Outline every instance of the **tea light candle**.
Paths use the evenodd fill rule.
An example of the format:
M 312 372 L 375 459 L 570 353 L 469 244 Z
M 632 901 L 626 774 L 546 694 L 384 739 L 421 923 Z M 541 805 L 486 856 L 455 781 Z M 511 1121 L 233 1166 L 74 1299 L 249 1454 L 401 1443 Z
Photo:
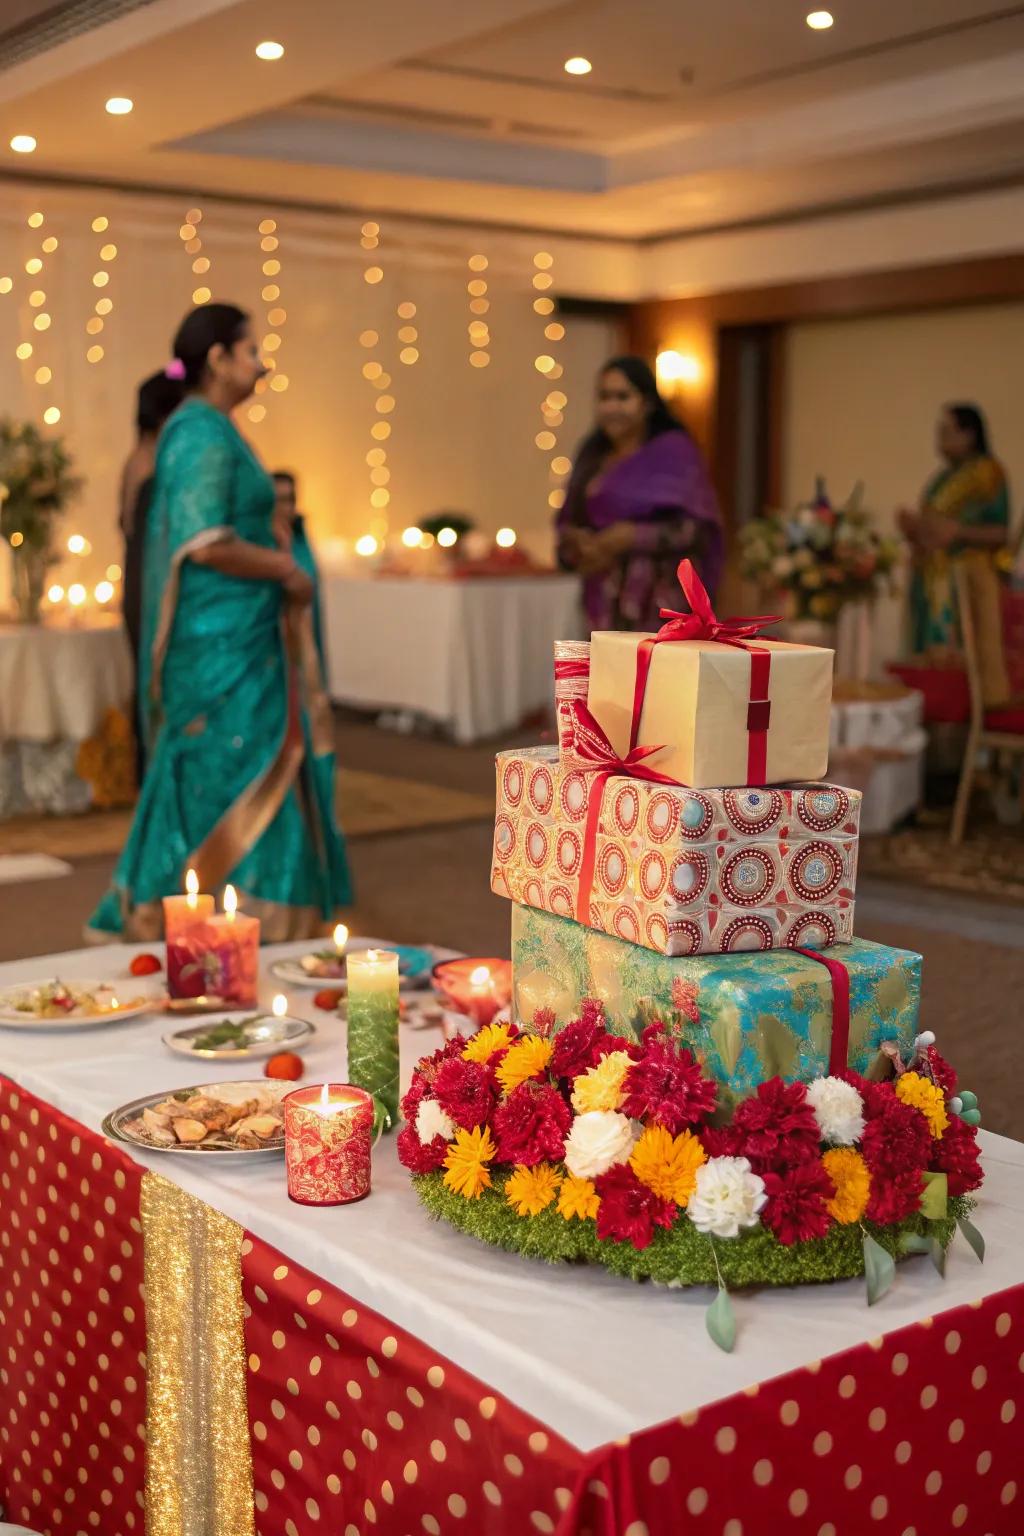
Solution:
M 326 1083 L 292 1092 L 284 1098 L 286 1170 L 289 1198 L 297 1203 L 318 1206 L 335 1205 L 360 1200 L 370 1192 L 372 1132 L 375 1114 L 374 1097 L 357 1085 Z
M 162 898 L 166 946 L 166 963 L 169 995 L 175 998 L 195 997 L 205 992 L 205 976 L 201 964 L 197 964 L 196 938 L 198 931 L 215 910 L 214 897 L 210 894 L 200 894 L 198 877 L 194 869 L 189 868 L 185 877 L 186 895 Z
M 441 962 L 433 970 L 435 987 L 445 1002 L 453 1011 L 470 1019 L 477 1029 L 492 1022 L 497 1013 L 509 1004 L 511 997 L 511 964 L 506 960 L 496 958 L 484 959 L 467 958 Z
M 397 1123 L 399 1091 L 399 956 L 393 952 L 370 949 L 348 954 L 346 967 L 348 983 L 347 994 L 348 1075 L 350 1080 L 373 1095 L 377 1128 L 390 1129 Z

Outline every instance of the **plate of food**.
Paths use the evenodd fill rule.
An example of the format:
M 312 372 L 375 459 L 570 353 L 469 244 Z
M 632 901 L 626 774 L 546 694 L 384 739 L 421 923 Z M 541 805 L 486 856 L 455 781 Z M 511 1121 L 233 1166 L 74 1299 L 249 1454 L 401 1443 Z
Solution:
M 146 992 L 136 980 L 117 983 L 94 980 L 63 981 L 59 978 L 50 978 L 0 991 L 0 1026 L 36 1029 L 65 1029 L 117 1023 L 163 1007 L 165 1000 L 162 990 Z
M 269 969 L 276 978 L 289 985 L 323 988 L 326 983 L 343 994 L 347 989 L 345 958 L 347 954 L 365 951 L 372 948 L 386 949 L 399 955 L 400 987 L 404 989 L 419 988 L 428 985 L 435 959 L 431 950 L 422 947 L 399 945 L 374 945 L 366 941 L 356 940 L 342 949 L 329 944 L 321 950 L 276 961 Z
M 102 1129 L 105 1135 L 141 1149 L 183 1156 L 263 1160 L 284 1154 L 284 1115 L 282 1099 L 290 1089 L 289 1083 L 260 1080 L 209 1084 L 149 1095 L 119 1107 L 105 1118 Z
M 315 1026 L 302 1019 L 270 1013 L 234 1013 L 205 1021 L 163 1036 L 163 1043 L 171 1050 L 193 1058 L 239 1060 L 269 1057 L 283 1050 L 301 1051 L 315 1035 Z

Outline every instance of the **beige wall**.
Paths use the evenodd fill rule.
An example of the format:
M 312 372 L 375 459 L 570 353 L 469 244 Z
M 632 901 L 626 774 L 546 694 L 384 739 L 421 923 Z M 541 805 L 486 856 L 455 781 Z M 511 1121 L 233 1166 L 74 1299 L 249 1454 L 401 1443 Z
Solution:
M 315 538 L 353 540 L 382 516 L 369 506 L 370 482 L 366 459 L 377 394 L 360 373 L 366 359 L 378 356 L 392 376 L 389 521 L 398 530 L 435 510 L 468 510 L 487 531 L 510 523 L 540 551 L 549 549 L 551 457 L 571 450 L 588 423 L 593 373 L 617 338 L 603 321 L 569 321 L 563 343 L 544 341 L 544 320 L 532 311 L 535 237 L 487 234 L 424 224 L 384 233 L 373 256 L 359 249 L 359 223 L 338 217 L 209 204 L 200 227 L 210 274 L 196 277 L 177 233 L 188 203 L 170 199 L 7 186 L 0 200 L 0 275 L 15 278 L 13 292 L 0 294 L 0 412 L 38 419 L 53 404 L 87 481 L 85 495 L 66 520 L 66 532 L 82 532 L 94 550 L 86 560 L 67 559 L 57 579 L 95 582 L 118 556 L 115 516 L 117 474 L 130 443 L 136 384 L 169 358 L 171 336 L 199 283 L 263 316 L 262 285 L 276 280 L 287 316 L 276 357 L 290 384 L 286 394 L 266 393 L 267 419 L 239 422 L 269 466 L 290 466 L 300 473 Z M 478 251 L 488 257 L 492 365 L 485 369 L 470 367 L 468 333 L 468 257 Z M 563 389 L 569 401 L 556 450 L 543 454 L 533 442 L 542 427 L 539 405 L 549 388 Z M 410 367 L 399 363 L 396 306 L 406 300 L 416 303 L 419 361 Z M 262 277 L 257 223 L 269 215 L 279 220 L 281 277 Z M 115 303 L 101 336 L 88 336 L 84 328 L 101 293 Z M 533 364 L 540 353 L 552 353 L 565 367 L 558 383 L 546 383 Z M 60 241 L 37 276 L 24 271 L 47 235 Z M 50 330 L 35 332 L 30 293 L 43 289 Z M 556 290 L 576 258 L 554 247 Z M 357 338 L 368 327 L 380 331 L 382 347 L 364 351 Z M 370 287 L 362 275 L 371 259 L 384 268 L 384 281 Z M 53 383 L 43 389 L 33 379 L 41 364 L 53 368 Z M 117 257 L 104 265 L 97 254 L 107 240 L 117 246 Z M 105 348 L 103 361 L 90 365 L 85 351 L 95 343 Z M 91 220 L 102 213 L 111 221 L 105 234 L 92 233 Z M 35 347 L 31 359 L 18 362 L 14 349 L 26 341 Z M 92 274 L 107 264 L 109 286 L 94 288 Z M 27 226 L 34 211 L 45 214 L 42 228 Z
M 1009 472 L 1013 514 L 1018 528 L 1024 497 L 1024 427 L 1022 369 L 1024 354 L 1024 303 L 1007 303 L 855 320 L 800 324 L 789 329 L 786 346 L 784 433 L 785 501 L 790 505 L 810 495 L 816 473 L 824 474 L 833 500 L 842 500 L 859 478 L 865 483 L 865 501 L 890 528 L 894 508 L 915 502 L 926 479 L 937 466 L 932 441 L 938 406 L 949 400 L 975 401 L 988 416 L 994 450 Z M 900 636 L 898 604 L 885 604 L 876 641 L 876 660 L 895 654 Z

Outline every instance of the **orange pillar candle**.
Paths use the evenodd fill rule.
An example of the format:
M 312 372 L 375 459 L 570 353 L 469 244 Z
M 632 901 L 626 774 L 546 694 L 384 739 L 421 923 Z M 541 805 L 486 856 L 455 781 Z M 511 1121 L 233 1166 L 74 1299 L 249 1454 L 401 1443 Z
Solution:
M 372 1128 L 374 1117 L 373 1095 L 351 1084 L 328 1084 L 296 1090 L 284 1098 L 286 1167 L 289 1199 L 305 1205 L 337 1205 L 358 1200 L 370 1193 Z
M 233 886 L 227 885 L 224 892 L 224 912 L 209 917 L 202 927 L 203 962 L 206 984 L 203 989 L 209 995 L 223 999 L 227 1005 L 243 1008 L 253 1007 L 257 1002 L 259 959 L 260 924 L 258 919 L 238 911 L 237 896 Z
M 199 893 L 199 882 L 195 870 L 189 869 L 186 875 L 186 895 L 166 897 L 162 900 L 166 947 L 166 960 L 169 994 L 175 998 L 199 996 L 206 990 L 201 960 L 202 944 L 199 935 L 205 921 L 214 915 L 215 905 L 213 895 Z

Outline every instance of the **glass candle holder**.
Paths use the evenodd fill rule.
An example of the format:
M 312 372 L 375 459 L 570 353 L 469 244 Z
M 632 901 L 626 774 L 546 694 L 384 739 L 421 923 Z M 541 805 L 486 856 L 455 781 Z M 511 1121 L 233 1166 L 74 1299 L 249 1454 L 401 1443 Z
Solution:
M 512 981 L 511 962 L 498 958 L 470 958 L 442 961 L 435 966 L 432 973 L 435 988 L 448 1009 L 466 1018 L 474 1030 L 489 1024 L 511 1001 Z
M 377 1129 L 391 1130 L 397 1122 L 399 1093 L 399 957 L 395 952 L 370 949 L 350 953 L 346 958 L 347 981 L 347 1028 L 348 1074 L 351 1081 L 371 1094 L 375 1102 Z
M 354 1085 L 327 1083 L 294 1091 L 284 1098 L 285 1144 L 288 1196 L 295 1203 L 317 1206 L 348 1204 L 369 1195 L 371 1184 L 371 1152 L 375 1112 L 373 1095 Z

